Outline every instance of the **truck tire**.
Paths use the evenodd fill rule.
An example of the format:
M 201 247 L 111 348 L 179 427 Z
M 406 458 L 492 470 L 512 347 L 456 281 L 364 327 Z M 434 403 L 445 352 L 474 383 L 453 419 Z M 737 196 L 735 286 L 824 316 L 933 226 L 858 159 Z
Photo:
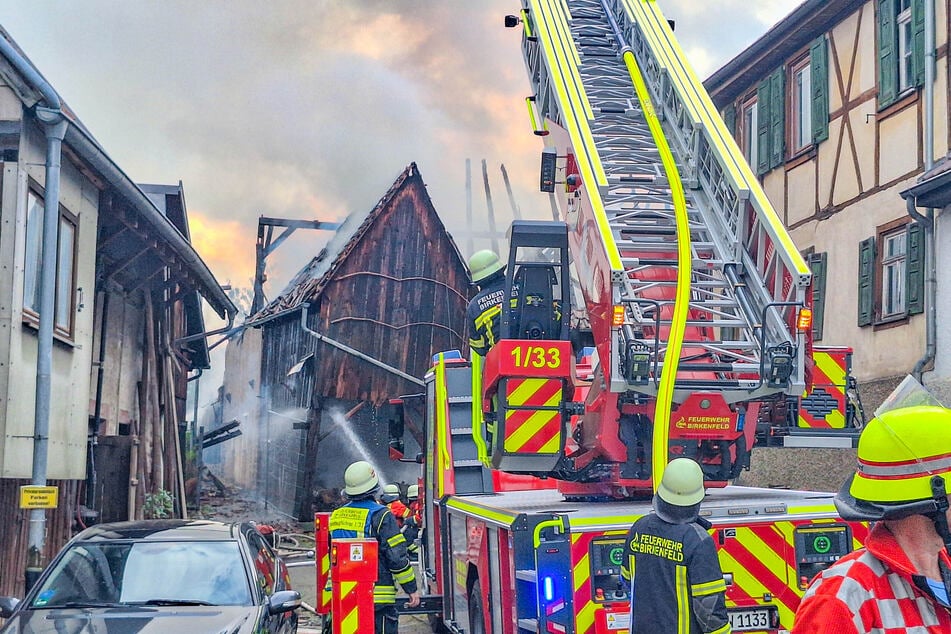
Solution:
M 468 601 L 469 630 L 470 634 L 486 634 L 485 625 L 485 613 L 484 609 L 480 583 L 477 578 L 473 584 L 469 594 Z

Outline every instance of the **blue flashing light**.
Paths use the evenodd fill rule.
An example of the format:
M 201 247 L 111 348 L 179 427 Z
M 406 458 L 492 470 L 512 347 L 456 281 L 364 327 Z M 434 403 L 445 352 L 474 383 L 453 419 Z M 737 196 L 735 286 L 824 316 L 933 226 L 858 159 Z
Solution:
M 737 431 L 743 431 L 745 424 L 745 413 L 746 415 L 745 409 L 740 409 L 738 414 Z
M 543 594 L 545 602 L 551 602 L 554 597 L 554 585 L 553 581 L 551 577 L 544 577 L 543 582 Z
M 440 354 L 442 354 L 445 360 L 457 359 L 461 359 L 463 358 L 460 350 L 450 350 L 440 353 L 434 354 L 432 357 L 432 363 L 434 364 L 438 362 Z

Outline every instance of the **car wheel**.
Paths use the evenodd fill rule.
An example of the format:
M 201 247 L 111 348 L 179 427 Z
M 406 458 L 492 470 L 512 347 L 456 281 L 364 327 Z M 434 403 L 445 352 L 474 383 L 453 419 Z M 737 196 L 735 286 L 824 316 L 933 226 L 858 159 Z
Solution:
M 469 594 L 468 600 L 469 630 L 471 634 L 486 634 L 485 625 L 485 614 L 480 583 L 477 579 L 473 584 Z

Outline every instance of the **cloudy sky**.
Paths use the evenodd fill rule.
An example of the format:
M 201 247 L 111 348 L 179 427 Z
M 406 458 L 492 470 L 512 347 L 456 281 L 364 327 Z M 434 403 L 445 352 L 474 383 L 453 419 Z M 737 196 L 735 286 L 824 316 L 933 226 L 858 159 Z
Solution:
M 195 245 L 221 283 L 250 286 L 257 218 L 261 215 L 339 221 L 349 212 L 369 210 L 408 163 L 416 161 L 439 213 L 464 249 L 465 161 L 472 159 L 475 214 L 485 216 L 481 161 L 487 162 L 495 209 L 502 226 L 512 217 L 499 166 L 504 164 L 513 182 L 517 204 L 526 216 L 547 214 L 547 199 L 536 193 L 539 141 L 531 133 L 523 101 L 529 89 L 519 47 L 519 32 L 502 28 L 502 17 L 520 8 L 516 0 L 32 0 L 0 2 L 0 22 L 116 161 L 137 183 L 184 183 Z M 666 0 L 660 3 L 668 18 L 676 19 L 678 38 L 700 76 L 704 78 L 798 5 L 800 0 Z M 329 238 L 316 232 L 297 232 L 269 262 L 271 297 Z

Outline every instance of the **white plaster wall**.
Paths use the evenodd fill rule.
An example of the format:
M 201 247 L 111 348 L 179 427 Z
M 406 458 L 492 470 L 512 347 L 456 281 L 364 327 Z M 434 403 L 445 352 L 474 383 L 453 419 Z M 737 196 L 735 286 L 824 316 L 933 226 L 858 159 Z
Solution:
M 860 241 L 876 234 L 877 227 L 905 216 L 904 202 L 898 193 L 914 181 L 908 181 L 855 203 L 827 219 L 808 223 L 791 232 L 794 241 L 801 250 L 813 246 L 817 252 L 828 253 L 827 290 L 824 320 L 824 335 L 821 343 L 825 345 L 845 345 L 854 347 L 853 367 L 856 377 L 861 381 L 907 374 L 924 351 L 924 315 L 916 315 L 910 319 L 909 324 L 891 328 L 859 327 L 857 323 L 857 298 L 858 250 Z
M 93 329 L 93 301 L 98 203 L 98 190 L 64 158 L 62 163 L 60 203 L 78 218 L 77 245 L 76 286 L 83 289 L 86 306 L 75 314 L 74 340 L 70 343 L 54 342 L 52 364 L 52 396 L 50 404 L 50 430 L 48 446 L 48 477 L 52 479 L 80 479 L 85 477 L 87 421 Z M 35 417 L 35 400 L 37 340 L 36 330 L 22 324 L 22 296 L 25 212 L 28 180 L 32 179 L 42 187 L 45 181 L 45 139 L 41 131 L 30 126 L 26 128 L 21 139 L 19 160 L 14 177 L 16 184 L 15 200 L 4 198 L 4 204 L 11 204 L 16 209 L 14 263 L 12 282 L 9 363 L 9 379 L 6 391 L 8 405 L 3 422 L 5 438 L 0 475 L 4 477 L 30 477 L 32 468 L 32 436 Z

